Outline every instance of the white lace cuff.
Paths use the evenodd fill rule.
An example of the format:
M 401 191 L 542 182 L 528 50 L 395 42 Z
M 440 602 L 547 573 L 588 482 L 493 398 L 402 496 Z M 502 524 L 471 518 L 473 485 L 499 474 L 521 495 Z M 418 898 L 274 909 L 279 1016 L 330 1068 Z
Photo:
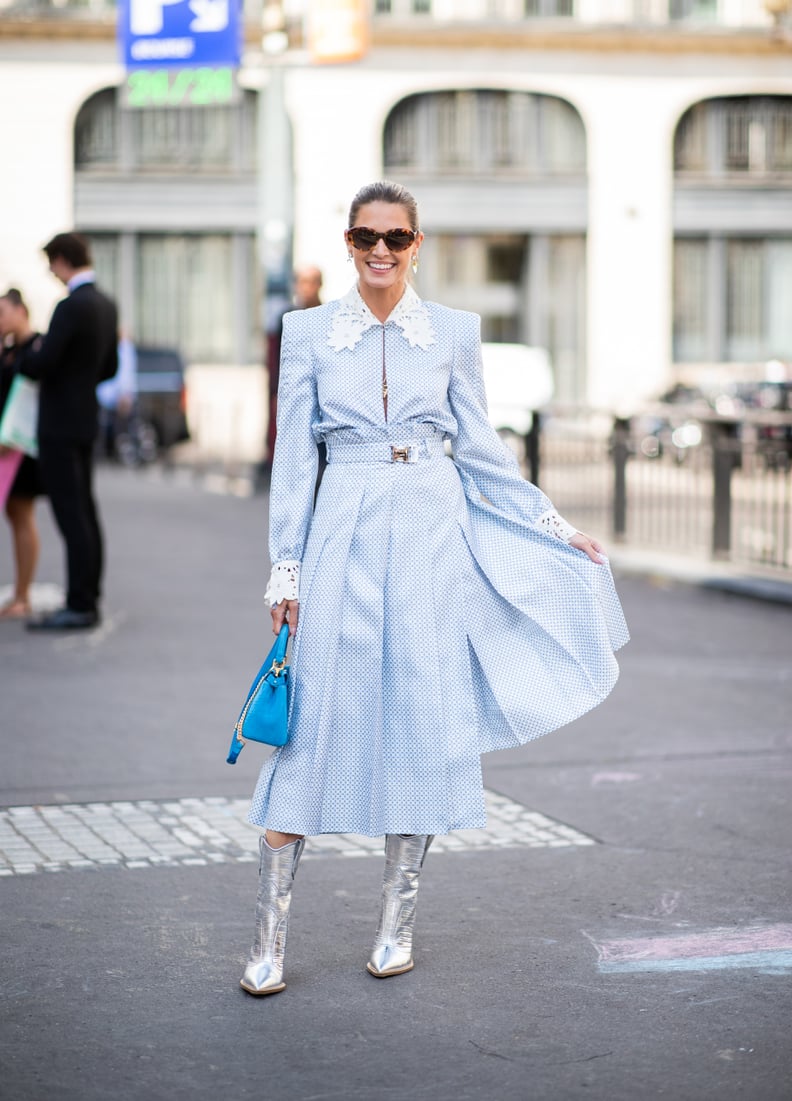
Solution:
M 299 600 L 299 582 L 300 562 L 295 560 L 284 560 L 273 565 L 269 581 L 265 593 L 265 599 L 273 606 L 279 604 L 284 600 Z
M 540 516 L 537 521 L 537 525 L 547 534 L 567 542 L 577 533 L 577 529 L 561 517 L 556 511 L 551 509 Z

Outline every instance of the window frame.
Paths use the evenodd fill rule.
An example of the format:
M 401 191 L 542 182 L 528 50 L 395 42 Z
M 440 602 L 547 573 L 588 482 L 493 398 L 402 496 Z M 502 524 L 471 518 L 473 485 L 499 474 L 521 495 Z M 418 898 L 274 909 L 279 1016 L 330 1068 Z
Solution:
M 391 110 L 385 122 L 383 138 L 385 171 L 411 175 L 478 178 L 490 176 L 495 169 L 501 177 L 530 180 L 559 179 L 579 180 L 585 178 L 587 167 L 587 141 L 584 123 L 577 109 L 565 99 L 550 94 L 478 87 L 466 89 L 442 89 L 412 94 L 399 101 Z M 566 128 L 563 140 L 551 145 L 545 135 L 558 132 L 559 125 Z M 511 160 L 504 155 L 510 148 L 515 151 Z M 499 121 L 496 129 L 490 123 L 494 116 Z M 510 136 L 506 143 L 501 140 L 505 132 Z M 498 142 L 493 139 L 493 132 L 499 135 Z

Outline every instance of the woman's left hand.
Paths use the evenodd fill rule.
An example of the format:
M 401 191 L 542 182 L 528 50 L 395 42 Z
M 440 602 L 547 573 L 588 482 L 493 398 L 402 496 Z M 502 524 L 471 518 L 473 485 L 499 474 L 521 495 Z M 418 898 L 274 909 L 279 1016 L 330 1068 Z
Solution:
M 604 549 L 600 543 L 582 532 L 577 532 L 568 542 L 573 547 L 584 552 L 592 561 L 598 564 L 605 564 Z

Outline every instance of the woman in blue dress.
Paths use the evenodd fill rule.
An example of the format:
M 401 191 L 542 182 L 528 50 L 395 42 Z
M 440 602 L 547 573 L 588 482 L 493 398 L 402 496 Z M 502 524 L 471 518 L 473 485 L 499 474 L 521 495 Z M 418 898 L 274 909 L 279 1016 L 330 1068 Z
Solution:
M 263 827 L 255 942 L 240 985 L 253 995 L 282 991 L 284 951 L 292 882 L 308 834 L 347 832 L 386 837 L 381 913 L 367 970 L 380 979 L 412 969 L 412 940 L 419 873 L 433 834 L 486 826 L 480 754 L 521 744 L 577 718 L 607 697 L 619 674 L 613 652 L 627 641 L 627 630 L 602 547 L 564 521 L 539 489 L 523 479 L 514 458 L 488 423 L 482 377 L 479 316 L 420 300 L 409 284 L 423 240 L 414 198 L 400 185 L 382 181 L 363 188 L 352 202 L 345 239 L 358 283 L 340 300 L 284 316 L 276 442 L 271 483 L 269 596 L 275 632 L 287 621 L 293 638 L 289 741 L 265 762 L 251 804 L 250 821 Z M 327 446 L 328 465 L 313 507 L 319 441 Z

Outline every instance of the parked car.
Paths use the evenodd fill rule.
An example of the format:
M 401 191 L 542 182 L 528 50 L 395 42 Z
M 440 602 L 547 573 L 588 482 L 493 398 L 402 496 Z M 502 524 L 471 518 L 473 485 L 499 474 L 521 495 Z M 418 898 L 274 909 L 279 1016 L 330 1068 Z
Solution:
M 554 381 L 548 353 L 545 349 L 510 343 L 482 343 L 482 367 L 490 422 L 521 464 L 527 460 L 528 434 L 533 427 L 534 413 L 540 411 L 553 397 Z
M 792 417 L 768 417 L 766 422 L 760 417 L 763 412 L 792 414 L 792 381 L 761 380 L 757 381 L 730 382 L 705 390 L 679 384 L 658 399 L 668 412 L 661 412 L 659 407 L 634 419 L 634 427 L 637 432 L 639 450 L 646 458 L 659 458 L 668 454 L 681 464 L 702 443 L 711 438 L 702 426 L 716 414 L 720 419 L 720 439 L 729 438 L 735 440 L 734 453 L 735 467 L 742 465 L 742 446 L 747 441 L 750 449 L 755 450 L 767 467 L 773 469 L 788 469 L 792 462 Z M 747 420 L 747 413 L 760 415 Z
M 678 464 L 684 463 L 705 438 L 698 417 L 712 413 L 712 404 L 707 394 L 698 387 L 677 384 L 658 399 L 659 404 L 667 407 L 668 412 L 662 413 L 659 408 L 651 412 L 640 414 L 633 418 L 633 427 L 637 440 L 637 450 L 647 459 L 660 459 L 666 456 L 670 457 Z
M 786 470 L 792 463 L 792 424 L 788 420 L 784 423 L 774 423 L 760 424 L 756 431 L 756 447 L 767 468 Z M 739 391 L 739 399 L 746 409 L 792 414 L 792 381 L 771 381 L 767 380 L 742 386 Z
M 485 385 L 490 421 L 498 431 L 522 437 L 531 429 L 533 412 L 541 409 L 553 398 L 554 382 L 548 352 L 544 349 L 519 344 L 497 343 L 483 343 L 482 348 L 483 376 Z
M 189 430 L 186 417 L 185 365 L 180 353 L 174 349 L 137 346 L 137 397 L 136 410 L 140 420 L 151 426 L 155 435 L 157 450 L 162 451 L 179 442 L 189 439 Z
M 702 443 L 704 436 L 701 425 L 696 419 L 685 417 L 677 417 L 671 414 L 667 417 L 650 414 L 642 414 L 633 418 L 633 428 L 636 434 L 638 451 L 647 459 L 660 459 L 664 456 L 671 456 L 677 464 L 682 464 L 687 460 L 694 449 Z

